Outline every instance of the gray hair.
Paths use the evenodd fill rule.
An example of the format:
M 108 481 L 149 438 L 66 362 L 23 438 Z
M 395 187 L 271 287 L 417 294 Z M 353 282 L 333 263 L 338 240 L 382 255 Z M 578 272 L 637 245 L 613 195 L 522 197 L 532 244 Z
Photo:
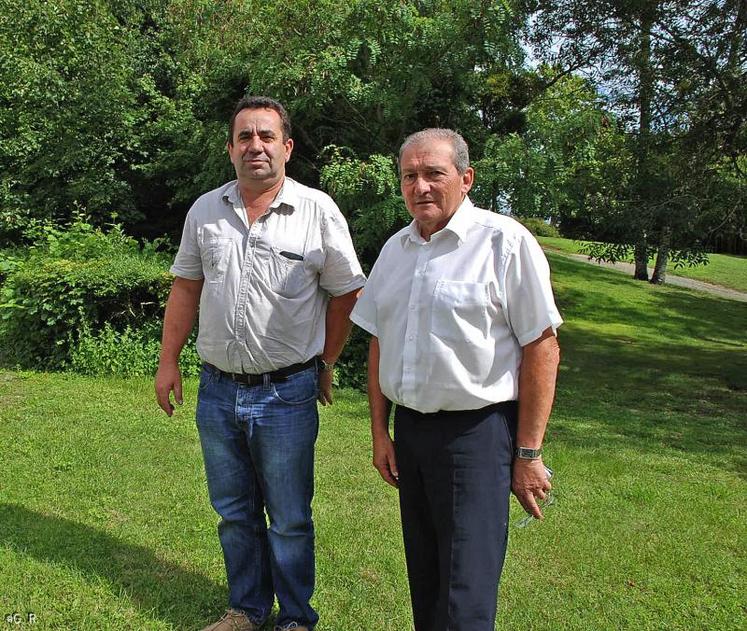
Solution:
M 408 136 L 402 144 L 399 151 L 398 166 L 401 168 L 402 155 L 408 147 L 430 141 L 443 140 L 450 142 L 452 146 L 453 152 L 454 164 L 459 174 L 463 175 L 469 166 L 469 153 L 467 144 L 460 134 L 450 129 L 438 128 L 429 128 L 414 133 Z

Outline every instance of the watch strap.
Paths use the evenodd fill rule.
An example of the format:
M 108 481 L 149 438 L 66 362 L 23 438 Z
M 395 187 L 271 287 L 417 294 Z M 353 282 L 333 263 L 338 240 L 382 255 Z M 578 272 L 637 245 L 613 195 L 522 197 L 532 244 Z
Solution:
M 536 449 L 524 447 L 517 447 L 515 450 L 515 457 L 522 459 L 528 459 L 532 460 L 537 459 L 541 457 L 542 449 L 540 448 Z

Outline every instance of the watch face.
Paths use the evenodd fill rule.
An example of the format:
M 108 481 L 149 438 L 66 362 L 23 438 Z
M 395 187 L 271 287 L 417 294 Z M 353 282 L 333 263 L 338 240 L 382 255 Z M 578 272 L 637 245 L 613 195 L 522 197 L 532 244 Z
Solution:
M 541 454 L 541 449 L 523 448 L 521 447 L 517 449 L 517 456 L 521 458 L 531 458 L 529 459 L 538 458 Z

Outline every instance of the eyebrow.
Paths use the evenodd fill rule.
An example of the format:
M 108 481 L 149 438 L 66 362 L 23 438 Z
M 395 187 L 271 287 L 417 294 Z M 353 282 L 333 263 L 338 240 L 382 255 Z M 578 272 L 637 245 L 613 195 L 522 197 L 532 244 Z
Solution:
M 276 134 L 277 133 L 274 129 L 270 128 L 261 128 L 256 130 L 256 133 L 259 135 Z M 253 128 L 243 128 L 238 131 L 238 136 L 245 135 L 251 135 L 254 133 Z
M 421 171 L 447 171 L 448 167 L 444 165 L 436 164 L 423 164 L 416 168 L 406 168 L 401 170 L 402 174 L 406 174 L 415 173 Z

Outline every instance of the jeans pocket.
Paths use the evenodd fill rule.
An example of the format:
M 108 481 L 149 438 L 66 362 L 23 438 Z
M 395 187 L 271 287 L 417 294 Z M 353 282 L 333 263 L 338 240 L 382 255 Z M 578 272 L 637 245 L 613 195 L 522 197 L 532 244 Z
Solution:
M 280 381 L 272 383 L 273 392 L 276 398 L 285 404 L 292 405 L 300 405 L 308 403 L 315 400 L 318 394 L 318 380 L 316 369 L 313 368 L 290 376 L 284 381 Z
M 204 392 L 211 384 L 215 382 L 218 374 L 216 370 L 207 366 L 203 364 L 200 374 L 200 379 L 198 389 L 198 393 Z

